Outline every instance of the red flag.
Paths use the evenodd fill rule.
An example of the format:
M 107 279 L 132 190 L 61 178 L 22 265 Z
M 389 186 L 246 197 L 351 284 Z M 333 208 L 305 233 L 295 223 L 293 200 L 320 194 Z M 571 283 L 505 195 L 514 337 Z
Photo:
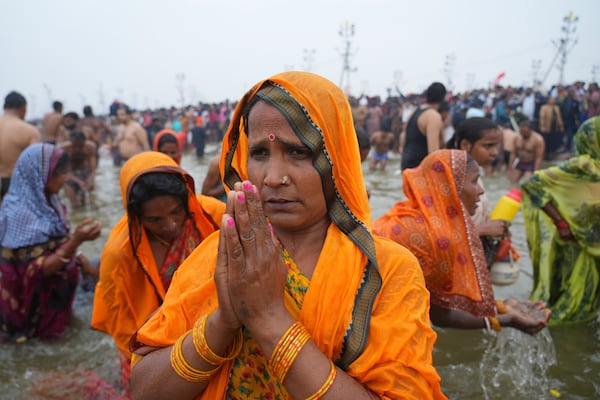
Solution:
M 498 74 L 496 78 L 494 79 L 493 84 L 494 86 L 499 85 L 501 79 L 505 77 L 506 73 L 504 72 L 500 72 L 502 73 Z

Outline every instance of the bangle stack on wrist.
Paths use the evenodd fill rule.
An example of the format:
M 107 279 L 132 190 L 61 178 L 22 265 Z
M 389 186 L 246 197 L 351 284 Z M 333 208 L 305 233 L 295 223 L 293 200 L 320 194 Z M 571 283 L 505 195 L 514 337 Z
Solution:
M 227 356 L 221 357 L 214 353 L 209 347 L 207 342 L 205 333 L 206 325 L 209 315 L 207 314 L 199 319 L 192 330 L 188 331 L 179 338 L 171 350 L 170 358 L 172 369 L 176 372 L 178 376 L 190 382 L 199 382 L 207 380 L 222 367 L 225 362 L 235 359 L 239 354 L 243 345 L 243 333 L 241 329 L 234 338 Z M 186 337 L 192 334 L 194 347 L 199 356 L 207 363 L 216 367 L 208 371 L 197 369 L 190 365 L 185 358 L 183 352 L 183 343 Z

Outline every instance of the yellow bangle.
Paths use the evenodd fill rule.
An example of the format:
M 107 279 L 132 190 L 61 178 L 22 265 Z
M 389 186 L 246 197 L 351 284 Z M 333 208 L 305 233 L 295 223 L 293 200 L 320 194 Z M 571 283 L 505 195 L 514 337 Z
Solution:
M 310 335 L 304 326 L 297 320 L 295 323 L 290 326 L 282 336 L 276 346 L 267 364 L 273 375 L 277 378 L 279 382 L 283 384 L 286 376 L 293 363 L 304 346 L 310 339 Z
M 240 329 L 234 338 L 227 356 L 222 357 L 214 353 L 210 348 L 206 340 L 206 325 L 209 315 L 207 314 L 197 320 L 194 326 L 192 339 L 195 349 L 199 356 L 209 364 L 217 366 L 234 359 L 239 355 L 243 346 L 243 331 Z
M 330 389 L 333 384 L 336 377 L 337 369 L 334 363 L 329 359 L 330 365 L 330 371 L 325 381 L 318 391 L 305 400 L 315 400 L 319 399 Z
M 504 314 L 506 311 L 505 305 L 503 300 L 497 300 L 496 302 L 496 306 L 498 314 Z
M 502 328 L 497 317 L 490 317 L 489 320 L 491 324 L 493 330 L 497 332 L 500 332 Z
M 191 334 L 191 330 L 190 330 L 180 337 L 172 348 L 170 355 L 170 360 L 172 368 L 177 375 L 189 382 L 195 383 L 207 380 L 216 372 L 220 369 L 221 365 L 209 371 L 200 370 L 193 367 L 186 361 L 182 349 L 184 340 Z

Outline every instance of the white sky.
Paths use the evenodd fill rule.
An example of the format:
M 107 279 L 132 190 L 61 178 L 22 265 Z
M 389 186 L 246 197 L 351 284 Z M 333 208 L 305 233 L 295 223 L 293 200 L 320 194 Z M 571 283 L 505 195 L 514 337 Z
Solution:
M 545 75 L 556 52 L 551 40 L 560 38 L 563 19 L 571 10 L 579 18 L 576 35 L 578 41 L 569 56 L 565 71 L 565 81 L 591 80 L 593 65 L 600 65 L 600 1 L 591 0 L 293 0 L 0 0 L 0 95 L 2 99 L 11 90 L 18 90 L 29 100 L 29 118 L 49 111 L 51 100 L 62 100 L 66 111 L 81 111 L 83 104 L 91 104 L 98 114 L 106 112 L 107 105 L 117 97 L 136 108 L 178 105 L 177 74 L 184 74 L 183 84 L 186 101 L 218 102 L 225 99 L 236 100 L 257 81 L 287 69 L 310 69 L 340 85 L 343 67 L 342 55 L 344 44 L 339 32 L 346 22 L 354 25 L 351 65 L 358 69 L 350 75 L 351 92 L 384 95 L 397 77 L 403 92 L 420 91 L 435 79 L 447 83 L 444 68 L 448 55 L 454 54 L 453 81 L 456 90 L 464 90 L 467 86 L 484 87 L 501 72 L 507 73 L 502 84 L 523 85 L 532 83 L 533 60 L 541 60 L 540 78 Z M 547 87 L 558 80 L 558 70 L 553 68 L 546 83 Z M 303 59 L 314 50 L 314 60 L 310 66 Z M 100 92 L 104 98 L 104 108 L 100 110 Z

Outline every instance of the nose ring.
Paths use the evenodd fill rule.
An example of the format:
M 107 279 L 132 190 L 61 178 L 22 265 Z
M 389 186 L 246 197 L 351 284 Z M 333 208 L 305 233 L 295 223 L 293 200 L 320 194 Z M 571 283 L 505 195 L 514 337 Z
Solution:
M 282 185 L 287 185 L 289 182 L 289 177 L 286 175 L 282 177 L 281 182 Z

